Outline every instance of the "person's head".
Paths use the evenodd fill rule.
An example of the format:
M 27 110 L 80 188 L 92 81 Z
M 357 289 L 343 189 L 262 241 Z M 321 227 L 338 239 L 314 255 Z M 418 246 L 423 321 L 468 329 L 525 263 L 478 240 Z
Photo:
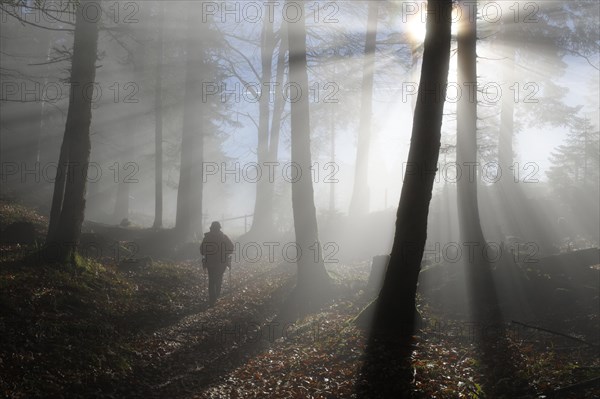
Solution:
M 212 222 L 210 227 L 210 231 L 220 231 L 221 229 L 221 224 L 217 221 L 213 221 L 215 222 Z

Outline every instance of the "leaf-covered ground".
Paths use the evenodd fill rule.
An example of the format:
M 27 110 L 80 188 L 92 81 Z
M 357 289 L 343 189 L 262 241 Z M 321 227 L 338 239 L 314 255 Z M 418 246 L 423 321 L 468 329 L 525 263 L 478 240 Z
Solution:
M 371 300 L 364 292 L 369 272 L 368 263 L 330 264 L 328 268 L 335 281 L 333 298 L 321 311 L 294 322 L 278 321 L 278 309 L 294 284 L 295 265 L 261 262 L 234 265 L 231 276 L 225 274 L 223 296 L 214 308 L 206 307 L 206 276 L 195 262 L 154 262 L 150 265 L 127 268 L 108 262 L 103 264 L 83 259 L 77 268 L 45 265 L 32 256 L 36 248 L 3 245 L 0 273 L 0 396 L 11 398 L 47 397 L 234 398 L 354 398 L 363 367 L 367 337 L 349 321 Z M 591 398 L 600 396 L 598 384 L 587 386 L 576 385 L 597 377 L 600 373 L 598 349 L 572 339 L 518 325 L 508 325 L 509 336 L 505 347 L 497 348 L 498 356 L 509 356 L 523 386 L 513 381 L 489 380 L 476 343 L 486 330 L 458 319 L 444 319 L 425 298 L 419 303 L 427 325 L 413 340 L 408 369 L 410 378 L 404 397 L 421 398 L 551 397 L 572 398 Z M 562 332 L 596 344 L 599 338 L 580 333 L 577 326 L 560 325 Z M 400 370 L 391 366 L 376 383 L 393 383 Z M 576 318 L 594 324 L 598 315 L 581 313 Z M 29 210 L 21 209 L 22 215 L 10 220 L 28 219 Z M 572 309 L 573 318 L 579 309 Z

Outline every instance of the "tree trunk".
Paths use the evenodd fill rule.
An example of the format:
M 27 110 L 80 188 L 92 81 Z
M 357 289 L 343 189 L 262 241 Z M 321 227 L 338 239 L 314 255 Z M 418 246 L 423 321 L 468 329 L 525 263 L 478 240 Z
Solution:
M 427 29 L 418 95 L 413 122 L 412 135 L 408 158 L 408 166 L 405 171 L 400 201 L 397 213 L 396 230 L 389 264 L 387 269 L 383 286 L 376 301 L 371 304 L 358 317 L 358 324 L 365 325 L 374 313 L 373 327 L 377 330 L 391 330 L 410 334 L 415 326 L 417 285 L 426 239 L 428 215 L 440 146 L 442 121 L 449 66 L 451 27 L 451 0 L 428 1 Z
M 45 125 L 46 113 L 46 102 L 44 98 L 40 98 L 38 103 L 39 121 L 35 123 L 34 133 L 35 133 L 34 139 L 33 164 L 41 162 L 40 155 L 42 151 L 42 144 Z M 46 62 L 51 61 L 52 47 L 52 38 L 50 35 L 47 39 L 47 49 Z M 48 78 L 50 74 L 50 66 L 49 62 L 45 69 L 45 75 L 43 85 L 42 87 L 46 87 L 48 83 Z
M 257 149 L 257 161 L 264 173 L 266 169 L 266 162 L 269 162 L 269 132 L 271 87 L 273 54 L 275 49 L 275 37 L 273 27 L 273 20 L 265 17 L 261 37 L 261 63 L 262 67 L 261 88 L 259 106 L 258 142 Z M 272 196 L 269 187 L 273 185 L 269 180 L 268 176 L 264 174 L 256 183 L 256 192 L 253 222 L 250 233 L 254 235 L 263 236 L 273 230 Z
M 329 131 L 331 136 L 330 141 L 330 163 L 331 161 L 334 165 L 336 161 L 336 140 L 335 121 L 336 117 L 335 108 L 333 104 L 329 106 L 331 110 L 330 119 L 330 127 Z M 335 192 L 336 184 L 330 184 L 329 201 L 329 212 L 331 220 L 333 221 L 336 211 L 335 198 L 336 200 L 336 194 Z
M 458 83 L 463 90 L 463 94 L 457 104 L 457 138 L 456 161 L 463 171 L 462 177 L 458 180 L 457 193 L 459 229 L 462 244 L 463 260 L 469 280 L 469 285 L 472 292 L 470 301 L 474 306 L 475 316 L 478 320 L 484 317 L 494 320 L 498 319 L 496 294 L 492 280 L 489 262 L 483 255 L 483 250 L 485 243 L 480 221 L 477 190 L 478 186 L 477 127 L 477 94 L 476 87 L 477 83 L 476 54 L 476 12 L 474 3 L 466 7 L 459 3 L 462 8 L 462 16 L 459 23 L 457 41 Z
M 499 202 L 502 209 L 502 216 L 504 220 L 504 228 L 500 230 L 505 235 L 517 236 L 521 230 L 517 215 L 515 213 L 517 203 L 516 198 L 518 188 L 515 184 L 511 175 L 513 163 L 514 117 L 514 101 L 511 91 L 506 90 L 502 98 L 498 148 L 498 160 L 502 173 L 497 189 L 499 190 Z M 515 50 L 511 48 L 506 50 L 506 59 L 503 64 L 502 72 L 504 81 L 508 90 L 514 84 Z
M 369 199 L 368 174 L 370 143 L 371 126 L 372 120 L 372 108 L 374 73 L 377 29 L 378 17 L 378 1 L 368 1 L 368 18 L 364 54 L 361 106 L 354 181 L 353 192 L 350 207 L 350 216 L 358 216 L 367 214 L 369 210 Z
M 113 215 L 113 217 L 116 223 L 120 223 L 123 219 L 127 219 L 129 216 L 129 208 L 130 184 L 122 177 L 120 172 L 123 168 L 129 158 L 124 154 L 131 154 L 129 146 L 121 153 L 120 160 L 118 164 L 118 181 L 115 204 Z M 133 127 L 135 124 L 128 120 L 128 124 Z M 129 131 L 124 133 L 127 135 L 131 135 L 133 131 Z
M 132 188 L 132 179 L 127 178 L 128 172 L 124 173 L 133 160 L 137 159 L 136 152 L 136 131 L 141 122 L 142 114 L 139 103 L 128 103 L 127 108 L 130 114 L 123 122 L 124 129 L 121 135 L 117 139 L 120 148 L 117 165 L 118 176 L 116 199 L 113 214 L 113 219 L 118 224 L 129 217 L 131 206 L 130 200 Z M 133 56 L 130 58 L 131 66 L 131 80 L 143 79 L 143 71 L 144 59 L 140 57 L 144 49 L 140 46 L 134 50 Z
M 511 91 L 507 90 L 504 95 L 502 98 L 501 107 L 500 130 L 498 153 L 499 162 L 503 172 L 508 172 L 513 162 L 513 147 L 514 125 L 514 102 Z M 515 53 L 515 49 L 508 49 L 507 59 L 503 65 L 503 77 L 507 89 L 511 87 L 514 81 Z M 506 179 L 509 183 L 512 179 Z M 505 178 L 500 181 L 504 182 Z
M 493 278 L 489 260 L 484 255 L 483 251 L 486 244 L 480 222 L 477 189 L 478 185 L 477 148 L 477 96 L 476 43 L 477 39 L 476 20 L 477 11 L 474 3 L 466 5 L 459 1 L 462 13 L 458 29 L 457 42 L 458 84 L 463 88 L 463 96 L 459 99 L 457 107 L 457 164 L 463 168 L 463 176 L 458 180 L 457 191 L 458 219 L 460 240 L 462 244 L 462 264 L 465 268 L 471 316 L 476 323 L 486 327 L 491 325 L 497 327 L 494 331 L 481 337 L 478 342 L 481 362 L 485 365 L 486 378 L 490 381 L 509 381 L 516 386 L 521 384 L 513 364 L 510 360 L 514 358 L 514 354 L 510 355 L 510 346 L 506 339 L 506 332 L 502 324 L 502 315 L 498 302 L 496 290 L 496 283 Z M 502 386 L 498 385 L 490 389 L 491 396 L 497 396 L 495 390 Z M 507 354 L 498 357 L 498 348 L 503 348 Z
M 287 24 L 284 22 L 281 27 L 280 34 L 280 45 L 276 73 L 276 83 L 273 114 L 271 124 L 269 146 L 269 160 L 273 162 L 277 162 L 278 156 L 279 142 L 282 117 L 285 106 L 285 100 L 283 95 L 284 79 L 286 55 L 288 51 L 288 41 Z M 274 185 L 270 185 L 273 192 L 274 190 Z
M 475 21 L 468 21 L 473 17 L 470 13 L 471 7 L 463 7 L 463 15 L 459 23 L 457 41 L 458 83 L 463 90 L 463 94 L 458 101 L 457 110 L 457 146 L 456 150 L 457 164 L 461 167 L 463 172 L 457 187 L 459 223 L 463 242 L 472 241 L 480 243 L 484 240 L 479 218 L 477 188 L 478 168 L 474 165 L 478 162 L 477 151 L 477 95 L 476 86 L 477 82 L 476 67 L 476 28 Z
M 287 23 L 283 22 L 280 31 L 280 45 L 277 64 L 275 82 L 276 82 L 274 104 L 270 130 L 269 151 L 269 161 L 276 163 L 278 160 L 278 155 L 282 118 L 285 107 L 285 100 L 283 94 L 286 55 L 288 51 Z M 269 191 L 267 197 L 268 203 L 272 213 L 274 204 L 275 192 L 275 181 L 268 186 Z
M 191 3 L 188 16 L 187 27 L 186 51 L 187 55 L 181 150 L 180 174 L 177 200 L 176 221 L 175 229 L 180 239 L 189 239 L 202 232 L 203 186 L 202 174 L 204 150 L 204 112 L 202 98 L 201 74 L 204 66 L 202 58 L 204 54 L 201 36 L 196 30 L 197 19 L 201 11 L 196 3 Z
M 162 70 L 163 50 L 165 15 L 165 8 L 164 3 L 161 3 L 160 8 L 158 25 L 159 25 L 157 48 L 157 61 L 155 73 L 155 167 L 155 219 L 153 225 L 154 230 L 162 228 L 163 212 L 163 150 L 162 146 L 163 136 L 162 103 Z
M 91 111 L 91 96 L 89 91 L 95 80 L 98 37 L 98 21 L 82 14 L 82 10 L 89 0 L 83 0 L 77 10 L 75 27 L 71 75 L 70 99 L 65 130 L 59 163 L 67 165 L 65 179 L 56 179 L 51 218 L 48 242 L 58 241 L 61 246 L 60 261 L 74 260 L 76 246 L 80 238 L 81 228 L 84 219 L 87 172 L 91 147 L 90 135 Z M 64 192 L 60 189 L 64 183 Z M 59 222 L 55 225 L 57 217 Z
M 302 91 L 300 97 L 291 102 L 291 162 L 298 167 L 298 174 L 292 173 L 292 203 L 296 243 L 298 249 L 296 299 L 306 309 L 311 309 L 318 305 L 323 293 L 329 282 L 329 277 L 324 266 L 320 244 L 318 240 L 318 229 L 313 187 L 310 170 L 311 166 L 310 132 L 307 65 L 306 48 L 306 31 L 304 18 L 300 18 L 298 22 L 288 25 L 289 39 L 289 80 L 299 85 Z M 303 9 L 304 4 L 300 3 Z

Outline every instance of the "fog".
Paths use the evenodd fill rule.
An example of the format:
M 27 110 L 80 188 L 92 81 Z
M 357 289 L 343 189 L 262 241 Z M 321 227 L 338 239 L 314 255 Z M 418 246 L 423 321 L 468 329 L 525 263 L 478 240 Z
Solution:
M 151 227 L 154 217 L 154 135 L 158 25 L 164 25 L 162 72 L 164 227 L 174 227 L 179 170 L 186 53 L 185 47 L 187 3 L 171 3 L 163 10 L 158 2 L 115 3 L 114 10 L 104 10 L 99 46 L 97 78 L 93 95 L 91 172 L 88 179 L 86 219 L 104 223 L 119 223 L 124 218 L 141 227 Z M 289 106 L 296 88 L 271 79 L 268 85 L 269 107 L 274 107 L 276 87 L 287 86 L 276 165 L 257 164 L 256 154 L 260 88 L 260 48 L 263 13 L 271 12 L 276 27 L 293 11 L 274 6 L 272 10 L 252 4 L 207 3 L 201 6 L 191 34 L 202 35 L 203 28 L 218 32 L 223 42 L 209 45 L 210 60 L 223 76 L 219 79 L 201 78 L 199 105 L 210 103 L 216 112 L 205 135 L 204 172 L 197 178 L 205 184 L 202 225 L 194 227 L 196 232 L 205 231 L 211 221 L 246 216 L 246 229 L 250 228 L 257 181 L 268 180 L 277 193 L 274 211 L 280 232 L 291 232 L 291 183 Z M 501 170 L 501 178 L 532 182 L 530 195 L 545 195 L 553 183 L 548 177 L 551 153 L 567 139 L 570 117 L 590 118 L 591 130 L 597 129 L 597 76 L 594 62 L 552 44 L 561 34 L 558 26 L 545 47 L 512 42 L 504 31 L 521 26 L 512 10 L 504 10 L 504 18 L 488 5 L 479 17 L 479 54 L 480 161 L 479 172 L 480 190 L 492 190 L 502 184 L 484 175 L 495 167 L 502 100 L 512 96 L 515 110 L 514 171 Z M 73 35 L 34 27 L 29 22 L 54 29 L 71 27 L 75 16 L 50 5 L 43 10 L 7 6 L 3 16 L 3 80 L 2 145 L 4 192 L 48 208 L 68 104 L 68 64 L 65 57 Z M 307 11 L 312 154 L 316 207 L 324 228 L 329 214 L 347 215 L 353 190 L 363 61 L 360 37 L 365 33 L 366 10 L 362 2 L 321 3 L 319 12 Z M 375 62 L 368 173 L 369 212 L 393 212 L 400 196 L 410 135 L 411 118 L 418 83 L 419 53 L 425 30 L 423 9 L 411 3 L 380 6 Z M 449 201 L 440 196 L 445 185 L 456 185 L 457 169 L 453 159 L 457 90 L 455 56 L 450 71 L 442 141 L 450 148 L 441 160 L 435 195 L 438 202 Z M 533 25 L 560 24 L 561 3 L 546 6 Z M 517 53 L 514 82 L 500 79 L 507 49 Z M 243 218 L 226 223 L 234 237 L 244 234 Z M 115 202 L 120 188 L 129 191 L 120 206 Z M 581 3 L 572 11 L 578 13 L 593 5 Z M 430 231 L 437 231 L 439 220 L 430 220 Z M 597 243 L 598 231 L 591 229 L 590 239 Z M 390 217 L 382 229 L 388 231 L 394 219 Z M 555 223 L 564 214 L 551 211 Z M 563 115 L 550 118 L 543 112 Z M 481 208 L 483 216 L 492 210 Z M 11 17 L 14 12 L 24 23 Z M 556 21 L 545 21 L 548 14 Z M 271 68 L 276 68 L 276 53 Z M 561 107 L 559 111 L 544 108 Z
M 435 34 L 428 32 L 426 3 L 408 1 L 0 1 L 1 200 L 4 204 L 18 204 L 40 216 L 35 235 L 30 241 L 32 251 L 54 242 L 78 247 L 78 255 L 92 257 L 113 244 L 126 249 L 128 259 L 150 259 L 149 262 L 199 262 L 201 241 L 217 221 L 234 246 L 233 270 L 280 263 L 297 267 L 297 291 L 302 285 L 314 286 L 315 294 L 324 276 L 304 271 L 297 248 L 316 253 L 310 264 L 324 265 L 324 275 L 347 276 L 354 266 L 366 268 L 349 285 L 370 275 L 378 293 L 385 279 L 391 288 L 396 264 L 408 276 L 411 259 L 394 260 L 401 245 L 415 244 L 424 253 L 418 259 L 414 283 L 421 298 L 445 317 L 479 321 L 476 309 L 486 290 L 469 272 L 471 264 L 488 265 L 492 287 L 505 319 L 544 319 L 529 289 L 543 297 L 543 288 L 527 288 L 525 274 L 546 263 L 557 270 L 584 267 L 587 275 L 599 262 L 597 249 L 600 244 L 598 2 L 593 1 L 453 2 L 447 84 L 433 88 L 424 55 Z M 565 289 L 582 300 L 569 305 L 582 311 L 599 296 L 597 282 L 579 286 L 577 278 L 565 277 L 570 286 L 557 282 L 553 289 Z M 10 224 L 25 218 L 2 215 L 2 243 L 25 245 Z M 422 104 L 443 104 L 439 142 L 425 135 L 439 115 Z M 406 210 L 419 185 L 433 177 L 429 198 L 424 193 L 413 214 Z M 375 256 L 391 254 L 390 266 L 377 274 Z M 119 270 L 123 258 L 98 260 Z M 442 52 L 435 52 L 432 63 L 443 63 Z M 296 256 L 289 256 L 287 244 L 294 243 Z M 391 290 L 383 285 L 380 302 Z M 434 149 L 436 162 L 424 159 Z M 420 227 L 427 229 L 422 248 Z M 426 225 L 415 220 L 425 214 Z

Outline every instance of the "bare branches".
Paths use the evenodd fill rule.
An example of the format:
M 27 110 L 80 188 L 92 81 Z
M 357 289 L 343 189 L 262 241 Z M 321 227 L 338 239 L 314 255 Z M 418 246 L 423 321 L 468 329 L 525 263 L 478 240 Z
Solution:
M 257 80 L 260 80 L 260 75 L 256 70 L 253 65 L 252 61 L 243 53 L 230 44 L 228 41 L 225 41 L 226 44 L 228 48 L 229 48 L 234 52 L 241 56 L 247 63 L 250 69 L 253 73 Z
M 600 68 L 594 64 L 592 62 L 589 57 L 575 50 L 566 48 L 565 47 L 561 47 L 559 48 L 570 53 L 581 58 L 582 58 L 587 61 L 588 64 L 595 69 L 599 71 L 600 71 Z

